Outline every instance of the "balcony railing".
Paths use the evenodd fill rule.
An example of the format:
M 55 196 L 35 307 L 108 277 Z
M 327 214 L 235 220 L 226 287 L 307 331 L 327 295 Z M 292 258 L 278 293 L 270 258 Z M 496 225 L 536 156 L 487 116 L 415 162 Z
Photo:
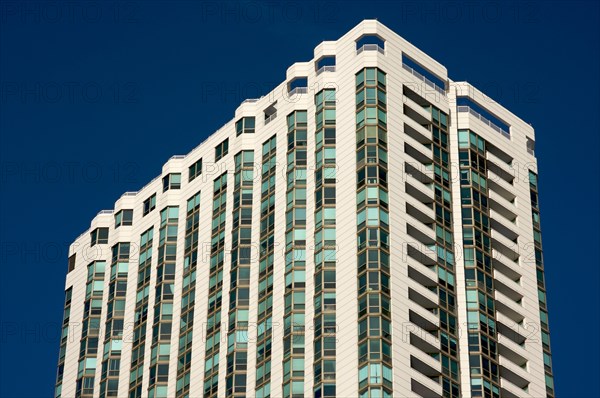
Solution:
M 173 159 L 183 159 L 187 156 L 185 155 L 174 155 L 172 156 L 171 156 L 170 160 Z
M 288 92 L 288 96 L 290 96 L 290 97 L 297 94 L 305 94 L 308 92 L 308 88 L 306 87 L 297 87 Z
M 506 131 L 490 121 L 490 120 L 484 117 L 480 114 L 468 106 L 458 106 L 458 113 L 469 113 L 473 116 L 481 121 L 490 127 L 494 130 L 500 133 L 506 137 L 506 138 L 510 139 L 510 134 Z
M 271 121 L 277 117 L 277 112 L 275 112 L 269 116 L 265 119 L 264 125 L 266 125 L 270 123 Z
M 420 80 L 421 80 L 427 85 L 431 87 L 443 95 L 446 95 L 445 90 L 444 88 L 440 87 L 430 80 L 409 66 L 403 63 L 402 67 Z
M 385 50 L 377 44 L 364 44 L 363 46 L 357 49 L 357 54 L 359 54 L 363 52 L 364 51 L 377 51 L 382 54 L 385 54 Z
M 319 75 L 324 72 L 334 72 L 336 71 L 336 67 L 335 65 L 332 65 L 328 66 L 323 66 L 317 70 L 317 75 Z
M 112 214 L 113 214 L 114 210 L 102 210 L 98 212 L 97 215 Z
M 249 103 L 254 103 L 258 101 L 260 99 L 245 99 L 242 103 L 242 104 Z

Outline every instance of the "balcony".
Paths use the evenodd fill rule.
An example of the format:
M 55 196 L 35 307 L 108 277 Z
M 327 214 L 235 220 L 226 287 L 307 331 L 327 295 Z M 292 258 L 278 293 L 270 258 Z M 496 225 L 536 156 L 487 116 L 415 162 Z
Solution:
M 404 174 L 410 176 L 414 178 L 429 188 L 434 181 L 433 177 L 434 177 L 433 167 L 428 166 L 424 165 L 420 162 L 405 162 L 404 167 L 405 167 Z
M 490 120 L 484 117 L 480 114 L 468 106 L 458 106 L 457 109 L 459 113 L 470 113 L 474 117 L 490 127 L 497 132 L 501 134 L 506 138 L 510 139 L 510 133 L 506 131 L 490 121 Z
M 425 127 L 421 123 L 416 122 L 413 118 L 409 117 L 404 120 L 404 133 L 412 138 L 416 141 L 422 144 L 427 144 L 432 142 L 432 133 Z
M 416 335 L 412 330 L 409 333 L 409 340 L 411 345 L 417 348 L 423 352 L 427 354 L 435 354 L 439 353 L 440 341 L 435 337 L 428 333 Z
M 409 292 L 408 296 L 410 300 L 424 308 L 425 310 L 429 311 L 438 307 L 438 298 L 437 294 L 413 280 L 411 278 L 408 282 L 409 288 Z
M 522 385 L 525 384 L 524 388 L 529 387 L 529 383 L 528 379 L 532 376 L 527 370 L 527 362 L 523 363 L 520 365 L 517 364 L 509 358 L 506 357 L 500 354 L 499 359 L 500 366 L 510 369 L 510 371 L 514 376 L 506 377 L 510 380 L 513 380 L 513 384 L 517 385 L 520 384 Z M 502 369 L 500 369 L 500 374 L 502 378 Z M 523 384 L 523 380 L 525 381 Z
M 500 374 L 501 378 L 509 381 L 513 384 L 522 389 L 525 390 L 529 385 L 528 377 L 531 375 L 524 369 L 515 365 L 510 361 L 500 356 L 499 360 L 500 370 Z
M 490 224 L 493 229 L 499 232 L 503 235 L 509 240 L 514 241 L 518 238 L 519 234 L 512 229 L 517 227 L 512 222 L 508 222 L 505 217 L 501 215 L 494 210 L 490 208 Z
M 417 348 L 413 346 L 409 346 L 409 348 L 411 367 L 416 370 L 423 375 L 430 378 L 439 376 L 441 373 L 441 363 L 433 357 L 426 354 Z
M 305 94 L 308 93 L 308 88 L 306 87 L 296 87 L 294 88 L 288 92 L 288 97 L 291 97 L 295 95 Z
M 277 117 L 277 100 L 270 105 L 263 111 L 264 115 L 264 123 L 265 127 L 268 124 Z
M 419 313 L 416 312 L 411 309 L 409 311 L 409 321 L 411 322 L 419 328 L 432 334 L 433 335 L 437 335 L 439 320 L 436 316 L 429 312 L 421 309 Z
M 418 142 L 411 137 L 407 135 L 405 138 L 404 148 L 404 152 L 415 160 L 419 162 L 424 165 L 432 164 L 433 154 L 431 149 Z
M 486 153 L 486 158 L 488 161 L 487 165 L 490 170 L 510 184 L 512 184 L 515 176 L 515 170 L 503 160 L 488 150 Z
M 417 394 L 422 397 L 441 398 L 441 389 L 439 385 L 434 381 L 430 379 L 426 381 L 420 380 L 424 382 L 423 383 L 412 378 L 411 379 L 411 391 Z
M 496 249 L 492 248 L 492 265 L 496 271 L 501 273 L 511 280 L 515 280 L 521 277 L 520 268 L 519 264 L 511 260 L 499 253 Z
M 504 294 L 508 297 L 514 302 L 518 302 L 522 299 L 524 295 L 523 293 L 524 289 L 520 282 L 520 277 L 513 279 L 509 278 L 502 273 L 494 271 L 495 285 L 496 289 Z
M 512 383 L 508 379 L 502 378 L 500 383 L 501 387 L 501 396 L 504 398 L 520 398 L 524 396 L 525 391 L 524 391 Z
M 516 323 L 501 312 L 497 312 L 496 315 L 497 325 L 497 329 L 498 333 L 504 336 L 515 344 L 520 346 L 524 345 L 528 338 L 522 334 L 531 335 L 531 331 L 527 331 L 520 325 Z M 535 337 L 539 336 L 537 333 Z
M 432 224 L 425 224 L 419 221 L 411 215 L 406 214 L 406 232 L 411 238 L 415 239 L 422 244 L 428 246 L 435 244 L 436 240 L 435 231 Z
M 326 65 L 321 67 L 317 70 L 316 74 L 319 75 L 324 72 L 335 72 L 336 70 L 336 66 L 334 65 Z
M 493 190 L 489 190 L 489 207 L 497 213 L 506 218 L 509 222 L 513 223 L 517 216 L 516 213 L 515 205 L 504 198 L 504 197 Z
M 515 188 L 512 183 L 507 182 L 507 181 L 495 173 L 492 169 L 488 168 L 487 175 L 488 184 L 490 189 L 495 191 L 499 194 L 503 196 L 509 202 L 513 203 L 516 196 L 513 192 L 514 192 Z
M 498 353 L 503 356 L 507 358 L 518 366 L 522 366 L 526 364 L 528 355 L 527 350 L 502 334 L 498 334 Z
M 491 233 L 492 248 L 498 252 L 505 257 L 513 261 L 517 261 L 519 257 L 519 248 L 518 243 L 509 240 L 501 234 L 494 230 L 492 230 Z
M 431 224 L 435 222 L 435 214 L 434 209 L 418 201 L 410 202 L 406 201 L 406 213 L 413 217 L 422 223 L 426 225 Z
M 325 72 L 336 72 L 336 56 L 331 54 L 327 55 L 324 55 L 315 62 L 315 68 L 317 76 Z
M 377 44 L 365 44 L 360 47 L 357 48 L 357 55 L 362 53 L 366 51 L 376 51 L 380 53 L 385 55 L 385 50 Z
M 506 316 L 510 319 L 517 324 L 521 323 L 524 319 L 524 317 L 521 313 L 524 309 L 518 304 L 498 290 L 495 291 L 496 306 L 496 310 Z
M 428 86 L 432 88 L 436 91 L 445 96 L 446 95 L 445 90 L 444 88 L 440 87 L 430 80 L 409 66 L 404 63 L 403 62 L 402 67 L 418 79 L 422 81 Z
M 411 261 L 408 265 L 408 274 L 409 278 L 417 282 L 423 286 L 427 288 L 436 287 L 438 282 L 438 276 L 436 272 L 429 268 L 419 263 Z
M 406 248 L 408 256 L 421 263 L 427 266 L 435 265 L 437 261 L 437 256 L 434 251 L 435 247 L 431 248 L 417 242 L 406 242 Z
M 528 154 L 535 156 L 535 141 L 528 137 L 527 138 L 526 146 Z
M 434 202 L 434 194 L 432 189 L 428 186 L 419 181 L 411 175 L 407 174 L 405 176 L 405 192 L 417 200 L 427 205 Z
M 264 125 L 266 125 L 268 124 L 277 117 L 277 112 L 274 112 L 269 116 L 265 118 Z
M 512 163 L 514 159 L 512 159 L 514 158 L 499 148 L 491 144 L 486 146 L 487 151 L 485 152 L 492 154 L 494 158 L 498 159 L 504 164 L 510 167 L 511 170 L 513 170 Z
M 431 116 L 430 112 L 426 111 L 423 107 L 405 95 L 403 95 L 403 99 L 405 114 L 415 121 L 420 124 L 426 124 L 431 123 Z

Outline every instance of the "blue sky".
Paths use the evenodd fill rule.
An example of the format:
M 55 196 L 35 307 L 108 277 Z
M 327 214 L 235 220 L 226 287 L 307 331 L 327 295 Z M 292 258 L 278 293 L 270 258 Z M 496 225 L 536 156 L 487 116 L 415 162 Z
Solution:
M 312 58 L 314 48 L 320 41 L 337 39 L 364 18 L 376 18 L 447 67 L 451 79 L 469 81 L 535 127 L 539 166 L 543 236 L 557 396 L 567 397 L 598 395 L 598 262 L 590 250 L 598 247 L 598 164 L 599 54 L 599 8 L 597 2 L 386 2 L 203 2 L 5 2 L 0 3 L 0 166 L 1 310 L 0 397 L 49 397 L 54 385 L 68 246 L 100 209 L 109 209 L 123 192 L 138 189 L 161 172 L 161 165 L 173 154 L 185 154 L 232 117 L 236 107 L 244 98 L 261 96 L 285 78 L 285 71 L 292 63 Z

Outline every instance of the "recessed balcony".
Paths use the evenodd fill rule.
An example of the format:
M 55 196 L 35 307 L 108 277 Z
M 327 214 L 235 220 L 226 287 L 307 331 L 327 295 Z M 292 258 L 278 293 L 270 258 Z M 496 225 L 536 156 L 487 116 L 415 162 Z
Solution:
M 385 50 L 377 44 L 365 44 L 361 47 L 357 49 L 357 55 L 363 53 L 361 52 L 370 51 L 376 51 L 382 54 L 385 54 Z
M 426 382 L 427 386 L 418 381 L 411 377 L 411 391 L 417 394 L 422 397 L 440 398 L 441 396 L 438 392 L 440 385 L 428 378 Z
M 296 95 L 299 95 L 308 93 L 308 78 L 303 76 L 299 76 L 301 77 L 296 77 L 289 81 L 287 85 L 288 91 L 288 97 L 292 97 Z
M 289 97 L 300 94 L 304 94 L 308 93 L 308 88 L 306 87 L 296 87 L 287 93 Z
M 457 106 L 457 113 L 468 113 L 472 116 L 480 121 L 484 124 L 488 126 L 495 131 L 501 134 L 506 138 L 510 139 L 510 135 L 509 131 L 508 131 L 494 123 L 490 120 L 482 115 L 470 106 Z
M 264 112 L 264 125 L 268 124 L 277 117 L 277 110 L 276 106 L 277 102 L 274 102 L 262 112 Z
M 368 34 L 360 37 L 356 42 L 356 51 L 357 55 L 366 52 L 377 52 L 385 55 L 385 40 L 379 36 L 375 34 Z
M 435 83 L 421 74 L 411 67 L 404 63 L 402 65 L 403 69 L 404 69 L 414 76 L 419 80 L 423 81 L 426 85 L 432 88 L 436 91 L 445 96 L 446 95 L 445 90 L 444 88 L 439 86 Z
M 315 62 L 316 76 L 320 75 L 321 73 L 328 72 L 335 72 L 336 70 L 336 58 L 333 54 L 329 56 L 324 56 Z

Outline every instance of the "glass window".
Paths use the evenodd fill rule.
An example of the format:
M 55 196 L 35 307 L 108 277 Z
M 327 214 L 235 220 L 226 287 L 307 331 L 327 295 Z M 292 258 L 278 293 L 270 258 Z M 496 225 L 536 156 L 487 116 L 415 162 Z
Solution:
M 133 210 L 131 209 L 124 209 L 115 214 L 115 228 L 117 228 L 122 225 L 126 226 L 130 226 L 132 225 L 133 217 Z
M 237 121 L 235 126 L 236 128 L 236 136 L 238 136 L 242 134 L 253 134 L 255 131 L 255 117 L 243 117 Z
M 215 161 L 217 161 L 224 157 L 224 156 L 228 154 L 228 139 L 225 139 L 225 140 L 215 147 Z
M 73 270 L 74 270 L 76 262 L 76 254 L 74 254 L 70 256 L 68 260 L 68 272 L 70 272 Z
M 530 171 L 529 172 L 529 179 L 530 185 L 536 189 L 537 189 L 537 175 L 534 173 Z
M 193 180 L 202 173 L 202 158 L 201 158 L 189 167 L 189 174 L 188 181 L 190 182 Z
M 459 148 L 468 148 L 469 146 L 469 131 L 467 130 L 459 130 L 458 133 Z
M 171 173 L 163 177 L 163 192 L 164 192 L 170 189 L 180 189 L 181 185 L 181 174 L 179 173 Z
M 97 228 L 91 232 L 91 242 L 90 246 L 93 246 L 97 244 L 107 244 L 108 242 L 108 238 L 109 230 L 108 228 L 100 227 L 102 228 Z
M 357 73 L 356 78 L 356 85 L 358 89 L 364 85 L 364 75 L 365 71 L 363 68 L 361 71 Z
M 156 205 L 156 194 L 154 194 L 143 202 L 143 216 L 147 215 L 150 212 L 155 209 Z

